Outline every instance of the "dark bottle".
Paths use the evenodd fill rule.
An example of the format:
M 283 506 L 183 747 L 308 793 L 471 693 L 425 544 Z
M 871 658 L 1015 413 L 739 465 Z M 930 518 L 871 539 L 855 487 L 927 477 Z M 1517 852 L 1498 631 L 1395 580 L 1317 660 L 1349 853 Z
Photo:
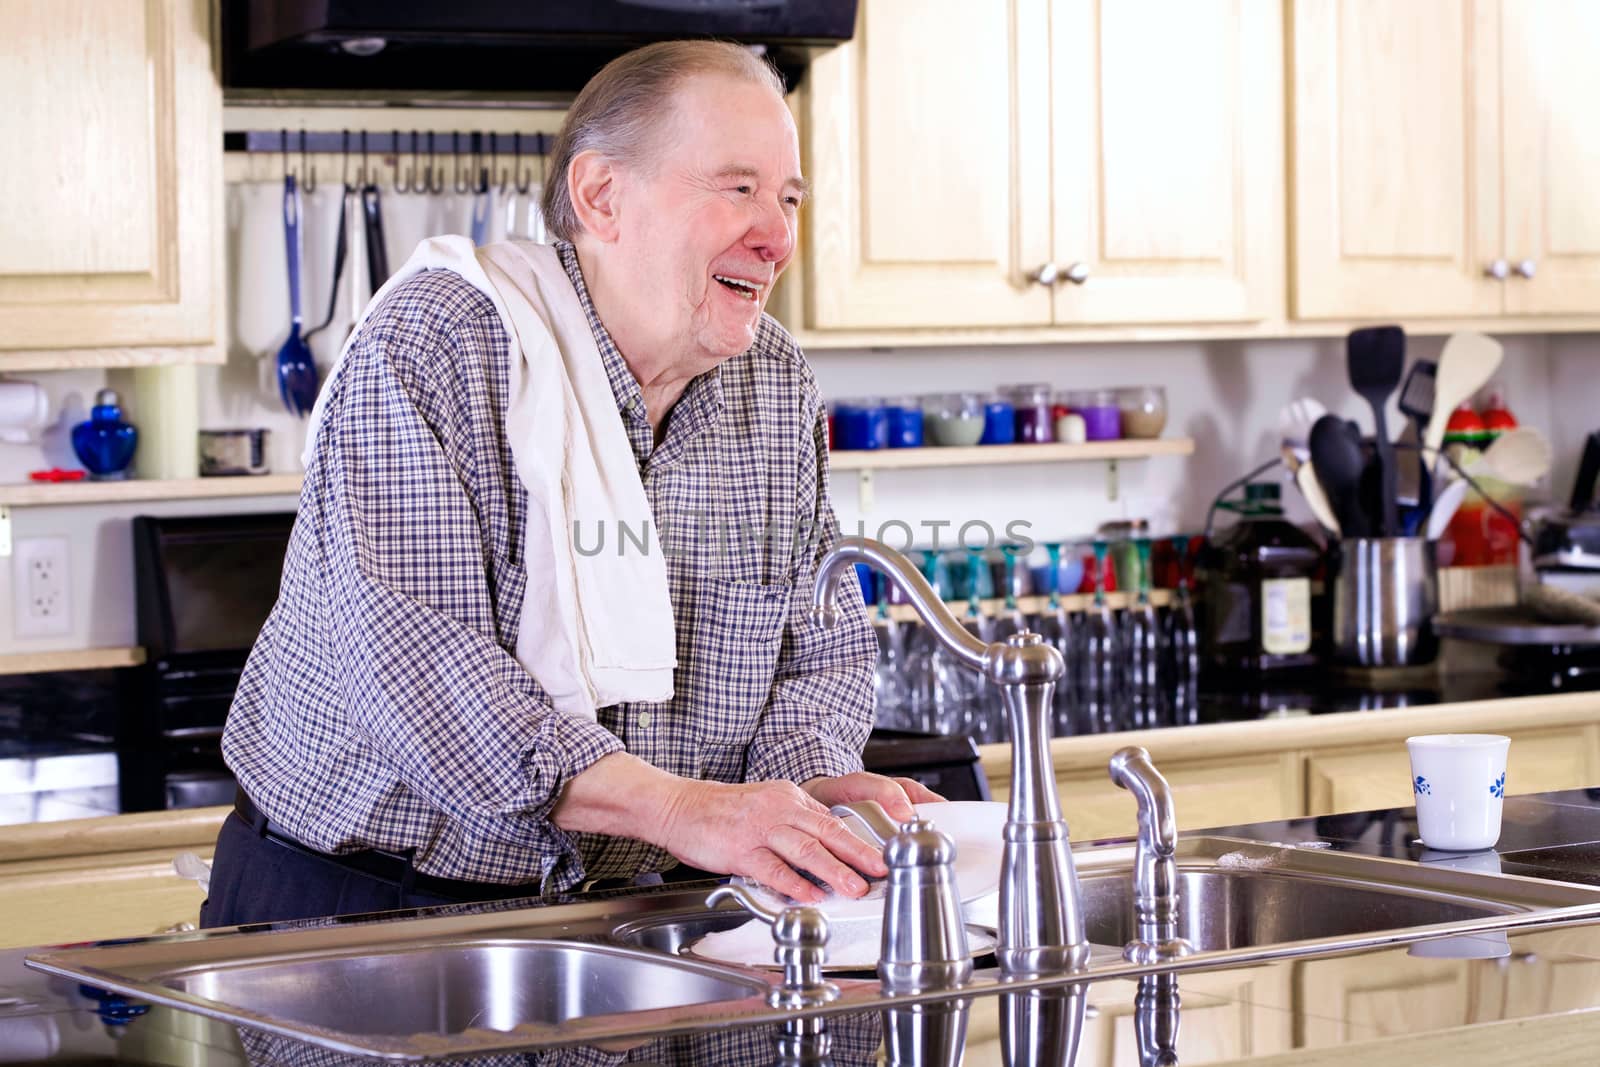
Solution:
M 1243 502 L 1223 502 L 1221 506 L 1236 512 L 1241 520 L 1217 534 L 1203 547 L 1197 562 L 1201 654 L 1204 673 L 1240 680 L 1239 676 L 1304 669 L 1317 664 L 1312 585 L 1321 565 L 1322 548 L 1313 537 L 1284 518 L 1277 483 L 1247 484 Z

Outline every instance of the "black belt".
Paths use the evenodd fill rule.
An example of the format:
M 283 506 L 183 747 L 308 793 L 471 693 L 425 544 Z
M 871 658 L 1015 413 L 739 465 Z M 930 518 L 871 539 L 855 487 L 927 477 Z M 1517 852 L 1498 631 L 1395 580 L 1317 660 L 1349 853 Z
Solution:
M 332 854 L 310 848 L 284 832 L 260 811 L 241 788 L 236 791 L 234 810 L 258 836 L 308 857 L 330 863 L 408 891 L 461 901 L 482 901 L 538 896 L 542 890 L 537 883 L 503 884 L 450 879 L 415 871 L 411 854 L 372 849 Z

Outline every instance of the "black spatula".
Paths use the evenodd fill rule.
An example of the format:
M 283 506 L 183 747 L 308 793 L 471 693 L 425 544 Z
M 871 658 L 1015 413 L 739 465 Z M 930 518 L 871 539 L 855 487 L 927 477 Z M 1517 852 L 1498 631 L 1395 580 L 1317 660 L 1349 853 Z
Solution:
M 1403 330 L 1396 325 L 1357 329 L 1347 339 L 1347 365 L 1350 382 L 1354 391 L 1368 401 L 1374 413 L 1374 441 L 1381 475 L 1382 507 L 1378 535 L 1382 537 L 1396 536 L 1400 532 L 1397 507 L 1395 455 L 1386 427 L 1385 409 L 1388 399 L 1400 383 L 1404 367 L 1405 337 Z

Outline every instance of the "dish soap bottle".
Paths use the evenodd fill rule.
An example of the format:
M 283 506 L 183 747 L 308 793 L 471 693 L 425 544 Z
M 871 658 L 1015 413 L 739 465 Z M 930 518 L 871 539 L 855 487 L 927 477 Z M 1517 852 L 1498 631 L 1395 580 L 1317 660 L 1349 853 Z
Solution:
M 1234 676 L 1305 669 L 1317 665 L 1312 602 L 1312 581 L 1322 562 L 1322 548 L 1312 536 L 1284 518 L 1277 483 L 1252 483 L 1246 486 L 1244 501 L 1224 501 L 1219 505 L 1239 514 L 1242 520 L 1215 535 L 1202 549 L 1196 567 L 1200 593 L 1200 640 L 1203 672 Z
M 112 389 L 102 389 L 96 395 L 90 418 L 74 427 L 70 436 L 74 451 L 94 480 L 113 480 L 125 478 L 137 445 L 138 433 L 136 428 L 123 420 L 118 394 Z

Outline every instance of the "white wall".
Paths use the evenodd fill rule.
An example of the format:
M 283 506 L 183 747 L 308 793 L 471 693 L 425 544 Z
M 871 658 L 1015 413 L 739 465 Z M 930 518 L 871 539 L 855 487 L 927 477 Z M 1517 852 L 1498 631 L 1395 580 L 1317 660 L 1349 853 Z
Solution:
M 982 389 L 1005 383 L 1043 381 L 1061 387 L 1156 383 L 1166 386 L 1169 410 L 1168 434 L 1194 437 L 1195 456 L 1120 463 L 1120 499 L 1107 501 L 1103 464 L 1070 464 L 877 472 L 875 506 L 864 514 L 859 507 L 855 474 L 833 476 L 835 507 L 847 529 L 862 520 L 871 534 L 885 520 L 898 519 L 918 528 L 923 521 L 985 520 L 998 529 L 1014 518 L 1029 521 L 1036 539 L 1083 538 L 1108 519 L 1146 515 L 1162 531 L 1198 529 L 1216 489 L 1278 451 L 1277 413 L 1288 400 L 1308 394 L 1370 428 L 1370 413 L 1346 386 L 1341 341 L 1260 341 L 884 351 L 819 351 L 809 357 L 828 397 Z M 135 642 L 129 518 L 137 514 L 192 514 L 291 509 L 293 497 L 263 499 L 12 509 L 14 537 L 66 536 L 71 546 L 72 633 L 62 638 L 20 640 L 12 627 L 12 566 L 0 560 L 0 653 L 127 645 Z M 1594 336 L 1506 338 L 1505 384 L 1512 407 L 1524 424 L 1551 431 L 1557 445 L 1559 495 L 1565 496 L 1581 434 L 1600 426 L 1600 344 Z M 236 343 L 226 367 L 203 369 L 200 381 L 201 426 L 265 426 L 274 429 L 273 469 L 294 471 L 304 426 L 281 410 L 255 351 Z M 0 481 L 15 482 L 42 466 L 77 467 L 66 437 L 71 423 L 83 418 L 98 386 L 121 382 L 122 372 L 82 371 L 27 375 L 43 384 L 62 417 L 38 445 L 0 445 Z M 1416 358 L 1436 358 L 1442 339 L 1413 337 L 1409 352 Z M 1305 517 L 1291 488 L 1285 494 L 1298 517 Z M 1390 411 L 1390 426 L 1398 431 L 1399 414 Z M 135 425 L 146 416 L 130 409 Z
M 828 397 L 986 389 L 1006 383 L 1048 382 L 1059 388 L 1153 384 L 1165 386 L 1169 411 L 1166 436 L 1189 436 L 1197 442 L 1194 456 L 1119 463 L 1120 494 L 1116 501 L 1107 500 L 1104 464 L 1088 463 L 874 472 L 874 508 L 861 512 L 854 473 L 838 472 L 832 478 L 835 507 L 847 529 L 863 521 L 869 534 L 893 518 L 919 529 L 922 522 L 984 520 L 998 530 L 1013 518 L 1031 522 L 1036 540 L 1086 539 L 1102 521 L 1135 517 L 1151 518 L 1155 532 L 1198 531 L 1217 490 L 1279 452 L 1279 410 L 1296 397 L 1311 396 L 1371 431 L 1371 409 L 1348 389 L 1343 339 L 921 350 L 818 352 L 809 357 Z M 1558 427 L 1553 416 L 1548 342 L 1542 337 L 1504 337 L 1506 359 L 1498 380 L 1505 386 L 1509 403 L 1523 424 L 1553 432 L 1575 422 L 1569 417 Z M 1442 337 L 1412 337 L 1407 358 L 1438 358 Z M 1295 490 L 1287 484 L 1283 493 L 1295 519 L 1310 521 Z M 1391 435 L 1397 435 L 1404 424 L 1392 401 L 1386 419 Z M 1596 385 L 1587 386 L 1593 425 L 1600 427 Z M 1586 347 L 1600 354 L 1591 336 Z M 1582 406 L 1569 395 L 1562 403 Z

